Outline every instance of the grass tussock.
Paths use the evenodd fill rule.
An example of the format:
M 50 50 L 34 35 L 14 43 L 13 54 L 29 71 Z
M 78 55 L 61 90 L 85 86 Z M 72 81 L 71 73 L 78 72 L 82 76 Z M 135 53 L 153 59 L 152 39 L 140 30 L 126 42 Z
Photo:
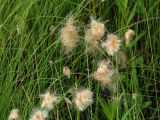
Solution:
M 160 29 L 159 25 L 160 13 L 160 2 L 153 0 L 146 1 L 138 0 L 115 0 L 111 1 L 103 0 L 55 0 L 51 1 L 41 0 L 34 0 L 22 1 L 16 0 L 12 1 L 0 0 L 0 64 L 0 119 L 5 120 L 21 120 L 25 119 L 36 120 L 54 119 L 58 120 L 62 119 L 73 120 L 97 120 L 106 119 L 110 120 L 117 119 L 135 119 L 139 120 L 156 119 L 160 118 L 159 104 L 160 100 L 160 93 L 159 80 L 160 68 L 159 64 L 160 58 L 159 54 L 160 48 Z

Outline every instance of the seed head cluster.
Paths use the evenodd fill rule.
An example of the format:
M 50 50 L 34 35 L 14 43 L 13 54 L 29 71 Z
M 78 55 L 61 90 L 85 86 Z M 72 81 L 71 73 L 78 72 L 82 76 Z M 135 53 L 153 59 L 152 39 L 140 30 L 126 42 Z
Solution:
M 115 53 L 117 53 L 119 51 L 121 43 L 121 41 L 118 37 L 118 36 L 111 34 L 107 36 L 107 38 L 103 44 L 102 42 L 102 46 L 106 49 L 106 52 L 109 53 L 107 54 L 112 56 L 115 55 Z
M 46 93 L 41 95 L 40 95 L 42 99 L 41 108 L 39 109 L 35 109 L 32 113 L 30 117 L 30 120 L 45 120 L 48 116 L 48 114 L 50 111 L 51 110 L 55 107 L 53 106 L 58 103 L 58 97 L 50 91 L 46 91 Z
M 54 106 L 58 101 L 58 97 L 56 96 L 52 93 L 48 91 L 44 94 L 42 96 L 41 94 L 42 100 L 41 108 L 52 109 Z
M 100 44 L 101 39 L 103 36 L 105 32 L 105 26 L 104 24 L 97 21 L 92 18 L 91 20 L 90 27 L 86 32 L 85 36 L 86 46 L 87 48 L 86 49 L 88 53 L 92 53 L 98 49 Z
M 8 120 L 19 120 L 19 109 L 12 109 L 10 112 L 10 114 Z
M 78 27 L 74 26 L 74 21 L 72 17 L 68 19 L 65 25 L 61 30 L 61 34 L 60 35 L 62 47 L 64 48 L 65 52 L 68 52 L 66 53 L 73 51 L 73 50 L 77 45 L 77 44 L 79 41 L 79 37 L 78 33 L 77 28 Z
M 125 36 L 125 45 L 128 46 L 129 46 L 131 40 L 135 34 L 135 32 L 131 29 L 130 29 L 125 33 L 124 38 Z
M 75 105 L 75 107 L 78 109 L 76 110 L 83 111 L 84 110 L 93 103 L 93 93 L 89 90 L 91 89 L 84 89 L 76 91 L 74 101 L 73 101 Z
M 105 27 L 104 23 L 96 21 L 96 20 L 92 18 L 91 20 L 90 27 L 85 32 L 85 39 L 86 51 L 91 54 L 95 52 L 96 50 L 100 48 L 100 44 L 102 40 L 105 35 Z M 116 77 L 116 71 L 110 61 L 103 60 L 103 61 L 98 62 L 97 69 L 93 73 L 93 77 L 101 86 L 109 88 L 111 88 L 113 92 L 116 88 L 115 75 Z M 75 22 L 72 16 L 66 22 L 62 28 L 61 27 L 60 36 L 61 44 L 65 51 L 65 52 L 69 53 L 75 49 L 79 41 L 79 36 L 77 27 L 74 24 Z M 40 95 L 42 100 L 41 104 L 39 109 L 35 109 L 32 113 L 29 120 L 44 120 L 49 117 L 48 116 L 49 112 L 53 109 L 55 109 L 55 105 L 60 102 L 59 98 L 61 98 L 53 93 L 55 92 L 50 91 L 46 91 L 44 94 Z M 75 108 L 79 111 L 83 111 L 89 107 L 93 102 L 93 93 L 89 88 L 85 88 L 83 89 L 77 89 L 73 92 L 72 99 L 69 98 L 63 95 L 63 97 L 67 104 L 71 106 L 74 105 Z M 108 34 L 107 38 L 106 38 L 102 44 L 102 46 L 110 57 L 115 56 L 122 59 L 119 61 L 125 61 L 124 59 L 123 53 L 119 52 L 120 51 L 121 41 L 117 35 L 112 34 Z M 125 34 L 125 43 L 127 47 L 129 45 L 130 41 L 134 35 L 135 34 L 133 30 L 128 30 Z M 8 120 L 19 120 L 19 111 L 20 110 L 16 109 L 11 110 Z M 63 69 L 63 75 L 67 76 L 69 79 L 71 75 L 71 69 L 67 66 L 65 66 L 61 69 Z M 50 32 L 55 34 L 55 27 L 51 26 L 49 30 L 50 30 Z M 132 99 L 135 100 L 136 98 L 136 94 L 132 94 Z M 53 61 L 48 61 L 51 66 L 53 65 Z
M 48 115 L 48 111 L 42 109 L 38 109 L 34 111 L 33 114 L 33 116 L 32 114 L 29 120 L 45 120 L 46 119 Z
M 98 81 L 102 86 L 106 86 L 110 85 L 113 81 L 113 76 L 115 72 L 115 71 L 111 65 L 109 61 L 102 61 L 98 63 L 98 67 L 96 71 L 94 73 L 94 79 Z
M 70 78 L 71 72 L 70 68 L 68 66 L 64 66 L 63 70 L 63 74 L 69 78 Z

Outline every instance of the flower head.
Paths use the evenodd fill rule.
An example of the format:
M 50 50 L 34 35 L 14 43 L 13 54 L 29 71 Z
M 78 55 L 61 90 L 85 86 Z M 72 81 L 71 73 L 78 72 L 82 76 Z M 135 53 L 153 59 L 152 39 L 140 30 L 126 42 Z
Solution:
M 8 120 L 19 120 L 19 109 L 12 109 L 9 116 Z
M 107 39 L 102 45 L 106 50 L 109 56 L 110 55 L 112 56 L 119 51 L 121 43 L 121 39 L 120 41 L 119 38 L 115 35 L 111 34 L 107 36 Z
M 95 39 L 100 40 L 103 36 L 105 32 L 105 25 L 102 23 L 98 22 L 92 18 L 91 21 L 90 27 L 91 26 L 88 32 L 89 32 L 90 36 L 91 37 Z
M 105 25 L 102 23 L 98 22 L 92 18 L 91 20 L 90 27 L 86 32 L 85 37 L 86 44 L 87 48 L 87 52 L 92 53 L 90 52 L 94 52 L 98 47 L 99 49 L 99 43 L 105 32 Z
M 69 78 L 70 78 L 71 71 L 68 66 L 64 66 L 63 70 L 63 74 Z
M 124 38 L 125 36 L 125 45 L 128 46 L 129 46 L 129 44 L 131 40 L 135 34 L 135 32 L 131 29 L 130 29 L 125 33 Z
M 79 40 L 78 31 L 77 32 L 77 27 L 73 25 L 74 21 L 72 17 L 68 19 L 65 25 L 61 30 L 61 34 L 60 35 L 62 47 L 64 48 L 66 52 L 70 52 L 71 51 L 76 47 Z
M 41 108 L 52 109 L 54 106 L 58 101 L 58 97 L 56 96 L 52 93 L 48 91 L 49 92 L 44 93 L 46 94 L 41 95 L 42 99 L 42 101 Z
M 48 111 L 47 111 L 43 109 L 38 109 L 34 111 L 29 120 L 45 120 L 46 119 L 48 115 Z
M 97 70 L 94 72 L 94 79 L 98 81 L 100 83 L 101 83 L 102 86 L 106 86 L 111 84 L 113 81 L 113 76 L 115 72 L 115 71 L 111 65 L 109 61 L 102 61 L 100 62 L 99 62 Z
M 76 110 L 83 111 L 84 110 L 93 103 L 93 93 L 89 90 L 91 89 L 84 89 L 76 91 L 74 101 L 73 101 L 75 105 L 75 107 L 78 109 Z

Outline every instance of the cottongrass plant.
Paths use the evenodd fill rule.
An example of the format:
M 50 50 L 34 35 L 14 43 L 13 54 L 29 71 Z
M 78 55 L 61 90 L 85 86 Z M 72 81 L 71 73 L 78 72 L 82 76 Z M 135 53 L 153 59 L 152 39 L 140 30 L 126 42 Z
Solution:
M 105 86 L 114 87 L 112 86 L 114 83 L 114 77 L 115 71 L 113 67 L 110 63 L 109 61 L 100 61 L 98 64 L 98 68 L 97 69 L 94 73 L 93 75 L 95 80 L 99 82 L 100 83 L 102 87 L 107 87 Z
M 93 74 L 94 79 L 103 87 L 106 87 L 113 91 L 115 91 L 116 87 L 116 81 L 115 77 L 116 75 L 116 71 L 111 63 L 111 61 L 107 61 L 103 60 L 98 63 L 98 66 L 96 70 Z M 105 27 L 104 23 L 95 20 L 95 19 L 91 18 L 90 28 L 85 32 L 85 37 L 86 49 L 87 53 L 92 53 L 96 51 L 100 46 L 100 44 L 105 33 Z M 61 44 L 64 49 L 66 53 L 73 51 L 76 47 L 79 40 L 78 28 L 74 25 L 75 21 L 74 21 L 73 17 L 70 17 L 62 28 L 60 34 Z M 31 116 L 29 120 L 44 120 L 48 117 L 48 113 L 49 113 L 51 109 L 53 109 L 55 105 L 59 102 L 59 97 L 50 91 L 45 91 L 47 92 L 41 95 L 42 100 L 40 108 L 41 109 L 35 109 Z M 74 96 L 72 100 L 68 98 L 64 98 L 67 104 L 71 106 L 72 105 L 74 105 L 78 112 L 83 111 L 93 103 L 93 92 L 88 88 L 84 88 L 86 89 L 77 89 L 73 92 Z M 113 34 L 109 34 L 106 40 L 102 43 L 102 47 L 104 47 L 109 56 L 117 56 L 117 59 L 121 57 L 123 57 L 122 60 L 123 62 L 125 58 L 121 52 L 119 52 L 121 44 L 121 40 L 117 36 Z M 135 34 L 133 30 L 128 30 L 125 34 L 125 42 L 126 46 L 128 46 L 130 42 L 130 41 L 134 35 Z M 18 109 L 13 109 L 10 114 L 9 116 L 9 120 L 19 120 L 19 118 Z M 69 78 L 70 78 L 71 72 L 70 68 L 68 66 L 64 66 L 63 69 L 63 74 Z M 55 28 L 56 27 L 52 26 L 49 29 L 52 35 L 55 31 Z M 136 98 L 136 94 L 132 94 L 132 99 L 135 100 Z M 53 61 L 49 61 L 49 65 L 53 65 Z
M 76 26 L 74 26 L 74 21 L 73 17 L 71 17 L 66 21 L 65 25 L 61 30 L 60 36 L 61 42 L 61 44 L 64 49 L 66 53 L 73 51 L 73 50 L 77 45 L 78 41 L 79 43 L 79 38 L 78 31 Z
M 86 88 L 87 89 L 80 89 L 75 92 L 75 99 L 74 97 L 73 102 L 75 106 L 75 108 L 79 111 L 83 111 L 84 110 L 93 103 L 93 94 L 91 90 Z
M 8 118 L 8 120 L 20 120 L 19 117 L 19 109 L 12 109 L 10 112 L 10 114 Z
M 42 98 L 42 101 L 40 109 L 35 109 L 30 117 L 30 119 L 28 120 L 45 120 L 48 116 L 48 112 L 49 114 L 50 110 L 54 108 L 54 106 L 58 101 L 58 97 L 56 95 L 49 91 L 45 91 L 47 92 L 39 96 Z
M 131 29 L 129 29 L 125 34 L 124 36 L 125 40 L 125 45 L 128 47 L 130 43 L 131 40 L 135 34 L 135 32 Z
M 58 103 L 58 97 L 56 95 L 49 91 L 48 91 L 44 94 L 40 95 L 42 98 L 41 108 L 44 108 L 50 110 L 53 108 L 56 103 Z
M 34 111 L 29 120 L 45 120 L 48 116 L 48 110 L 42 109 L 38 109 Z
M 95 20 L 92 18 L 91 19 L 90 28 L 86 31 L 85 36 L 86 47 L 86 51 L 89 53 L 92 53 L 97 50 L 97 48 L 101 47 L 99 46 L 102 38 L 105 32 L 105 27 L 104 23 L 99 22 Z
M 67 75 L 68 80 L 70 78 L 71 72 L 70 68 L 68 66 L 64 66 L 63 69 L 63 73 L 66 77 Z
M 119 51 L 121 43 L 121 41 L 118 37 L 118 36 L 111 34 L 110 33 L 107 37 L 107 39 L 102 43 L 102 47 L 105 48 L 105 49 L 108 54 L 108 55 L 112 56 L 116 54 L 114 53 L 117 53 Z

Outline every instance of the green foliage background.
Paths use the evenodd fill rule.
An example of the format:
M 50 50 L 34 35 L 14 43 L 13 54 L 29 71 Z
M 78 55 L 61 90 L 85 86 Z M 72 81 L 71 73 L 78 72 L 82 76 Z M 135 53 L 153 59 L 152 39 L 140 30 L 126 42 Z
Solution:
M 142 120 L 151 119 L 156 119 L 160 118 L 160 81 L 160 21 L 160 0 L 106 0 L 102 3 L 101 0 L 0 0 L 0 120 L 7 120 L 9 113 L 12 108 L 19 108 L 20 110 L 21 119 L 24 120 L 28 119 L 33 109 L 39 106 L 40 100 L 39 95 L 43 93 L 48 89 L 51 89 L 63 98 L 66 96 L 70 96 L 68 90 L 77 86 L 80 87 L 90 87 L 94 93 L 94 104 L 82 113 L 78 114 L 76 110 L 67 106 L 64 100 L 60 101 L 53 111 L 50 112 L 49 119 L 76 120 L 74 119 L 93 120 L 115 119 L 119 120 L 132 119 Z M 117 92 L 118 90 L 117 99 L 113 102 L 110 92 L 106 89 L 103 90 L 93 79 L 91 75 L 96 68 L 96 63 L 102 59 L 112 59 L 107 54 L 100 50 L 100 53 L 89 56 L 86 56 L 84 51 L 85 47 L 84 42 L 84 30 L 89 22 L 89 18 L 91 15 L 102 21 L 110 20 L 105 24 L 106 28 L 109 33 L 115 33 L 123 40 L 124 34 L 128 28 L 133 28 L 136 34 L 129 49 L 122 47 L 122 51 L 128 54 L 127 66 L 125 69 L 117 66 L 119 72 Z M 80 44 L 72 54 L 65 54 L 60 44 L 59 34 L 61 28 L 65 22 L 66 14 L 72 14 L 76 19 L 76 24 L 79 28 L 79 31 L 81 35 L 81 40 Z M 72 70 L 73 74 L 69 80 L 62 73 L 63 65 L 68 65 Z M 52 25 L 56 26 L 55 36 L 49 33 L 49 28 Z M 137 93 L 137 98 L 134 102 L 132 98 L 132 93 Z M 22 31 L 19 35 L 17 32 L 17 27 Z M 50 60 L 54 61 L 52 65 L 48 64 Z

